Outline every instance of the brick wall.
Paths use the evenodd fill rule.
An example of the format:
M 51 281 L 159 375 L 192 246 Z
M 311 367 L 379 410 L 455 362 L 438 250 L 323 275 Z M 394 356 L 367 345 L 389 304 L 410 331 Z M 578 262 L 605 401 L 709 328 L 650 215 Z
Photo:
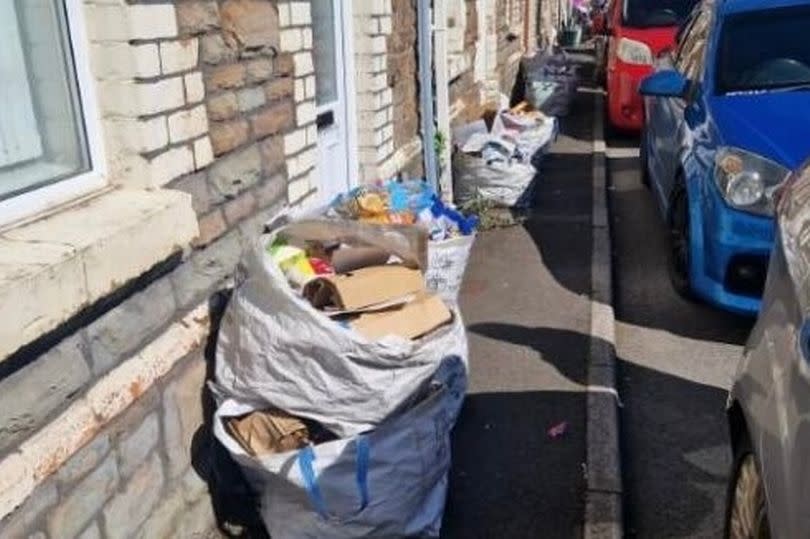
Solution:
M 193 230 L 185 230 L 185 240 L 153 261 L 138 261 L 136 279 L 112 283 L 62 324 L 0 361 L 0 536 L 49 538 L 110 536 L 187 537 L 213 529 L 216 504 L 211 500 L 210 437 L 205 425 L 211 411 L 203 385 L 212 357 L 212 322 L 220 312 L 219 293 L 230 286 L 237 261 L 255 239 L 263 223 L 286 206 L 308 204 L 315 189 L 315 89 L 310 2 L 271 0 L 85 0 L 85 14 L 111 183 L 121 192 L 137 191 L 154 226 L 173 227 L 169 206 L 148 206 L 160 189 L 186 192 L 199 222 L 199 237 L 188 247 Z M 359 156 L 363 181 L 389 177 L 399 171 L 421 175 L 421 143 L 419 136 L 415 0 L 384 0 L 353 3 Z M 479 35 L 479 0 L 464 1 L 461 62 L 452 79 L 451 95 L 471 115 L 482 101 L 484 80 L 476 75 L 476 52 L 483 36 Z M 79 261 L 98 273 L 108 264 L 128 264 L 141 253 L 118 247 Z M 515 54 L 519 59 L 520 43 L 500 42 L 496 55 L 506 63 L 486 75 L 508 86 Z M 503 17 L 497 19 L 499 34 L 504 28 Z
M 103 114 L 103 127 L 112 182 L 127 187 L 145 186 L 179 190 L 190 194 L 201 230 L 191 249 L 182 250 L 88 307 L 53 331 L 0 363 L 0 537 L 192 537 L 215 528 L 214 507 L 209 491 L 210 448 L 204 382 L 211 360 L 211 299 L 228 286 L 241 253 L 253 243 L 264 222 L 287 205 L 303 203 L 313 194 L 316 132 L 309 3 L 268 0 L 182 0 L 138 3 L 86 0 L 86 23 L 93 44 L 90 55 Z
M 89 3 L 86 8 L 92 62 L 103 119 L 103 125 L 107 146 L 108 164 L 113 182 L 128 186 L 162 186 L 177 177 L 206 167 L 213 159 L 204 107 L 201 103 L 204 91 L 198 65 L 198 42 L 195 38 L 188 39 L 179 34 L 173 6 L 162 4 L 126 6 L 122 3 Z
M 205 90 L 204 105 L 207 111 L 212 152 L 216 161 L 206 171 L 174 181 L 171 187 L 191 193 L 202 230 L 196 246 L 204 246 L 222 236 L 227 230 L 255 212 L 285 200 L 287 195 L 287 171 L 285 165 L 283 135 L 295 125 L 293 62 L 292 53 L 279 53 L 280 37 L 277 6 L 265 0 L 186 1 L 177 3 L 177 16 L 180 33 L 189 40 L 199 44 L 199 65 Z
M 480 117 L 485 104 L 482 98 L 481 86 L 475 75 L 475 67 L 477 51 L 477 43 L 480 37 L 479 32 L 477 4 L 476 0 L 465 0 L 462 9 L 450 14 L 448 23 L 450 43 L 449 70 L 450 80 L 449 99 L 454 112 L 451 123 L 454 125 L 471 121 Z M 459 42 L 454 47 L 453 40 Z

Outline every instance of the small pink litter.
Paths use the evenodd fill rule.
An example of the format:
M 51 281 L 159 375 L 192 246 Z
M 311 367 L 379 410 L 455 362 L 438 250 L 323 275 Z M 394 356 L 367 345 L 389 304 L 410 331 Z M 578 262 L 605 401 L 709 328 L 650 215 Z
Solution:
M 568 426 L 568 422 L 564 421 L 550 428 L 547 432 L 549 437 L 553 439 L 557 439 L 566 433 Z

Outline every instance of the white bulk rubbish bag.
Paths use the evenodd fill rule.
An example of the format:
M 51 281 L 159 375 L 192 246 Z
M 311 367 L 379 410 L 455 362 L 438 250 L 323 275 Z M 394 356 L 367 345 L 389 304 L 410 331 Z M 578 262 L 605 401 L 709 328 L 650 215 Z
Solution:
M 450 432 L 460 410 L 466 387 L 466 364 L 460 357 L 448 357 L 422 386 L 411 407 L 372 431 L 286 453 L 256 457 L 247 454 L 224 428 L 223 419 L 252 412 L 256 407 L 228 399 L 218 407 L 214 422 L 214 434 L 239 464 L 260 499 L 262 519 L 273 539 L 324 539 L 424 537 L 438 537 L 445 503 L 450 462 Z
M 466 333 L 460 314 L 454 309 L 452 323 L 420 339 L 413 341 L 393 336 L 373 341 L 341 325 L 314 308 L 291 289 L 281 271 L 264 251 L 280 231 L 300 238 L 343 241 L 360 239 L 368 244 L 385 248 L 407 261 L 420 261 L 420 266 L 425 268 L 425 242 L 414 241 L 414 235 L 425 235 L 412 226 L 373 225 L 349 221 L 304 220 L 287 225 L 263 236 L 246 256 L 238 283 L 221 323 L 216 352 L 216 389 L 221 396 L 263 407 L 274 406 L 294 415 L 315 420 L 342 439 L 376 428 L 382 421 L 408 406 L 416 389 L 435 372 L 444 357 L 455 356 L 467 360 Z
M 455 189 L 455 199 L 458 204 L 463 204 L 478 197 L 491 201 L 499 206 L 510 207 L 522 205 L 528 202 L 533 182 L 537 173 L 536 169 L 531 164 L 524 164 L 514 160 L 510 162 L 497 161 L 489 163 L 481 157 L 457 151 L 453 158 L 454 179 Z
M 428 289 L 438 294 L 447 302 L 454 305 L 458 303 L 458 298 L 463 282 L 463 278 L 475 238 L 475 234 L 438 241 L 431 241 L 428 245 L 428 261 L 425 273 L 426 284 Z

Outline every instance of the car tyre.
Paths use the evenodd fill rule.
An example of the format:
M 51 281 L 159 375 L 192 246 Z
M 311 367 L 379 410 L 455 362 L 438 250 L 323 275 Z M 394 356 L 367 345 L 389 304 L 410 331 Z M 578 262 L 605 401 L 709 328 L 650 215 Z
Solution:
M 641 182 L 645 187 L 650 188 L 651 184 L 651 180 L 649 170 L 649 158 L 647 144 L 647 137 L 646 128 L 643 128 L 640 139 L 640 156 Z
M 770 532 L 764 483 L 761 476 L 759 462 L 746 439 L 736 451 L 728 490 L 725 529 L 725 539 L 770 539 Z
M 687 191 L 682 181 L 678 181 L 671 196 L 670 207 L 669 227 L 670 245 L 668 265 L 669 277 L 673 287 L 678 294 L 687 299 L 693 300 L 694 296 L 691 289 L 690 268 L 691 257 L 690 246 L 690 223 Z

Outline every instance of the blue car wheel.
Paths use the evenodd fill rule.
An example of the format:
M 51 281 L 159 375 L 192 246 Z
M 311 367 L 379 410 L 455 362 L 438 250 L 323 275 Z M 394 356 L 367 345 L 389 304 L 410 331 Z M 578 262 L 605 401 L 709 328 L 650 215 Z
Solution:
M 678 294 L 688 299 L 695 299 L 691 288 L 690 277 L 691 249 L 691 231 L 689 215 L 689 207 L 687 191 L 681 182 L 677 182 L 671 196 L 669 222 L 670 250 L 669 254 L 668 271 L 671 283 Z

